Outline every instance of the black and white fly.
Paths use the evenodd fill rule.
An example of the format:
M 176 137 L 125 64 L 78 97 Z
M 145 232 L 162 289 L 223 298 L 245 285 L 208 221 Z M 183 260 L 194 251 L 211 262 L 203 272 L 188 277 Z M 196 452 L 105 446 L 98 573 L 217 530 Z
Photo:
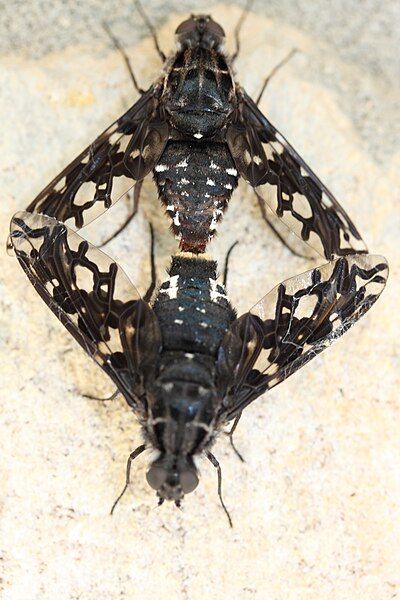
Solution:
M 12 218 L 10 239 L 19 262 L 37 292 L 80 345 L 110 377 L 135 413 L 142 427 L 144 442 L 129 456 L 125 490 L 128 484 L 132 459 L 149 447 L 159 453 L 147 472 L 147 481 L 156 491 L 160 501 L 173 500 L 178 506 L 184 495 L 194 490 L 199 482 L 195 458 L 203 452 L 218 469 L 220 493 L 221 483 L 219 464 L 210 450 L 220 429 L 233 420 L 235 425 L 245 407 L 303 366 L 348 330 L 375 302 L 385 287 L 389 267 L 384 257 L 365 254 L 340 257 L 334 261 L 296 276 L 278 285 L 247 312 L 238 317 L 217 277 L 217 263 L 204 255 L 180 253 L 172 258 L 168 279 L 159 288 L 152 303 L 150 297 L 155 288 L 154 281 L 143 299 L 118 265 L 64 224 L 44 215 L 21 212 Z
M 127 223 L 136 212 L 142 179 L 152 171 L 160 198 L 172 220 L 173 231 L 180 239 L 180 250 L 202 253 L 214 233 L 241 175 L 253 187 L 257 195 L 263 216 L 281 238 L 287 228 L 277 228 L 277 223 L 283 223 L 327 259 L 368 250 L 355 226 L 335 198 L 287 141 L 261 112 L 257 105 L 234 79 L 232 64 L 238 52 L 229 58 L 224 51 L 225 34 L 221 26 L 208 15 L 193 16 L 180 24 L 176 31 L 177 49 L 167 60 L 161 51 L 153 31 L 156 47 L 164 63 L 162 76 L 146 91 L 139 90 L 127 56 L 114 37 L 114 43 L 123 54 L 135 85 L 142 95 L 129 110 L 107 129 L 50 183 L 32 202 L 26 210 L 48 215 L 79 229 L 108 208 L 128 192 L 135 182 L 133 209 Z M 268 218 L 270 208 L 273 214 L 275 226 Z

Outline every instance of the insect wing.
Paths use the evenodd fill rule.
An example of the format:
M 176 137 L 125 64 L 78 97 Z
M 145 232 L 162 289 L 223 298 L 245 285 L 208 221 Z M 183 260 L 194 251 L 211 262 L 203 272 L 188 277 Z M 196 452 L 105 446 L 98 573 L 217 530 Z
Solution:
M 332 194 L 303 160 L 289 143 L 266 118 L 247 94 L 242 90 L 243 97 L 241 115 L 237 122 L 228 127 L 227 141 L 237 168 L 241 175 L 254 187 L 262 209 L 264 203 L 282 220 L 284 224 L 319 254 L 330 260 L 335 257 L 355 253 L 366 253 L 367 249 L 359 233 L 346 213 Z M 280 235 L 285 235 L 285 227 L 279 231 Z
M 148 304 L 141 299 L 139 294 L 120 267 L 105 254 L 55 219 L 43 215 L 21 212 L 12 218 L 10 239 L 19 262 L 36 290 L 48 306 L 82 347 L 101 367 L 108 374 L 131 405 L 137 407 L 137 398 L 140 394 L 143 376 L 155 365 L 160 343 L 160 337 L 157 319 Z
M 286 379 L 340 337 L 370 309 L 384 289 L 388 275 L 388 265 L 384 257 L 371 255 L 354 255 L 339 258 L 335 261 L 296 276 L 278 285 L 248 312 L 241 316 L 233 323 L 222 344 L 219 356 L 219 368 L 225 380 L 228 381 L 227 373 L 231 373 L 231 384 L 224 401 L 225 418 L 232 419 L 258 396 Z
M 78 230 L 97 217 L 128 192 L 136 180 L 140 180 L 151 171 L 164 150 L 169 135 L 168 125 L 159 112 L 153 85 L 125 114 L 107 129 L 57 176 L 28 206 L 27 211 L 45 214 L 65 223 Z

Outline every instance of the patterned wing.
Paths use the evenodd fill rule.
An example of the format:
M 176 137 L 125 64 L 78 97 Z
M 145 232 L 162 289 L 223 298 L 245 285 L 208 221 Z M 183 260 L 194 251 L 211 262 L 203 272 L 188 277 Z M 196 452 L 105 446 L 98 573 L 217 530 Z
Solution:
M 169 134 L 168 126 L 159 109 L 153 85 L 127 112 L 107 129 L 57 176 L 28 206 L 27 211 L 45 214 L 65 223 L 76 229 L 80 229 L 105 211 L 128 191 L 136 180 L 140 180 L 151 171 L 164 150 Z
M 138 399 L 143 394 L 143 379 L 155 366 L 160 346 L 160 336 L 157 319 L 148 304 L 143 301 L 121 268 L 106 255 L 61 223 L 44 215 L 21 212 L 15 215 L 11 222 L 10 240 L 18 260 L 33 286 L 52 311 L 81 346 L 101 367 L 111 378 L 129 403 L 139 411 Z
M 219 372 L 221 380 L 227 382 L 227 386 L 221 414 L 224 419 L 234 418 L 251 402 L 265 392 L 286 379 L 340 337 L 366 313 L 379 297 L 386 283 L 388 275 L 388 265 L 384 257 L 371 255 L 355 255 L 339 258 L 335 261 L 296 276 L 278 285 L 249 311 L 235 320 L 221 345 L 219 357 Z
M 350 219 L 333 195 L 322 183 L 289 143 L 275 128 L 261 112 L 248 95 L 242 90 L 241 114 L 237 121 L 228 128 L 227 141 L 239 173 L 254 187 L 264 215 L 263 206 L 264 202 L 284 224 L 317 252 L 328 260 L 353 253 L 366 253 L 367 249 L 359 233 Z M 285 226 L 278 229 L 279 235 L 285 235 Z

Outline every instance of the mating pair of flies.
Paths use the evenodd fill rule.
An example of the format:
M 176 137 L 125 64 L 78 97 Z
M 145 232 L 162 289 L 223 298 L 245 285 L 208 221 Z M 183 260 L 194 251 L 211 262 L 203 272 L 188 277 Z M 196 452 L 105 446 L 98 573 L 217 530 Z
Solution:
M 126 484 L 115 505 L 129 485 L 131 462 L 147 448 L 158 451 L 147 472 L 147 480 L 161 502 L 171 499 L 179 506 L 184 495 L 193 491 L 199 483 L 196 457 L 203 452 L 218 470 L 218 492 L 230 522 L 221 494 L 221 469 L 210 449 L 219 433 L 231 422 L 233 431 L 245 407 L 299 369 L 349 329 L 375 303 L 385 285 L 389 269 L 385 258 L 369 254 L 361 236 L 339 203 L 233 77 L 232 63 L 237 53 L 230 58 L 224 51 L 224 30 L 209 16 L 192 16 L 176 28 L 177 51 L 167 59 L 160 51 L 155 33 L 149 26 L 164 64 L 162 76 L 145 91 L 138 89 L 128 58 L 115 38 L 111 38 L 122 53 L 141 98 L 71 163 L 35 199 L 26 210 L 12 218 L 10 241 L 20 264 L 38 293 L 75 339 L 110 377 L 137 417 L 142 427 L 143 443 L 131 453 L 127 463 Z M 281 238 L 288 227 L 329 262 L 279 284 L 247 312 L 238 316 L 217 276 L 217 263 L 204 253 L 241 176 L 254 188 L 264 218 Z M 156 290 L 154 265 L 152 261 L 152 282 L 143 299 L 115 261 L 75 233 L 133 188 L 133 209 L 125 227 L 137 210 L 142 180 L 151 172 L 181 249 L 173 256 L 166 281 Z M 239 23 L 235 32 L 238 48 Z

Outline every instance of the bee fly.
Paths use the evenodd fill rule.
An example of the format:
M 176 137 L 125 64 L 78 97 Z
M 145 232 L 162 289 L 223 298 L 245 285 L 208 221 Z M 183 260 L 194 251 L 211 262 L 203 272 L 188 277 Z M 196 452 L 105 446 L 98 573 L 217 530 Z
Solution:
M 152 171 L 160 198 L 172 221 L 172 229 L 180 239 L 180 250 L 202 253 L 214 233 L 241 176 L 255 189 L 263 217 L 282 239 L 287 226 L 327 259 L 356 252 L 367 252 L 366 247 L 354 225 L 338 202 L 288 142 L 261 112 L 256 104 L 234 78 L 232 64 L 237 52 L 231 58 L 224 51 L 225 32 L 209 15 L 193 15 L 176 28 L 176 50 L 167 60 L 159 48 L 157 39 L 148 21 L 160 56 L 165 61 L 162 75 L 145 91 L 139 89 L 128 58 L 117 39 L 111 35 L 115 45 L 122 53 L 140 97 L 130 109 L 108 128 L 49 184 L 29 205 L 28 211 L 46 214 L 79 229 L 108 208 L 128 192 L 135 182 L 132 212 L 120 231 L 136 213 L 143 178 Z M 268 215 L 269 207 L 274 217 L 275 226 Z M 239 27 L 236 29 L 237 47 Z
M 362 254 L 344 257 L 296 276 L 278 285 L 247 312 L 238 317 L 217 277 L 217 263 L 205 255 L 180 253 L 172 258 L 168 278 L 156 292 L 154 302 L 150 301 L 154 288 L 154 280 L 143 300 L 116 262 L 60 222 L 47 216 L 22 212 L 12 218 L 10 239 L 19 262 L 37 292 L 78 343 L 109 376 L 134 412 L 141 424 L 144 441 L 129 457 L 125 490 L 129 483 L 131 461 L 149 447 L 158 452 L 147 473 L 147 480 L 161 501 L 172 500 L 179 506 L 183 497 L 197 488 L 199 476 L 195 458 L 203 452 L 218 470 L 218 489 L 222 503 L 220 467 L 211 450 L 218 433 L 231 421 L 235 427 L 244 408 L 257 398 L 290 376 L 347 331 L 377 300 L 386 283 L 388 268 L 384 257 Z

